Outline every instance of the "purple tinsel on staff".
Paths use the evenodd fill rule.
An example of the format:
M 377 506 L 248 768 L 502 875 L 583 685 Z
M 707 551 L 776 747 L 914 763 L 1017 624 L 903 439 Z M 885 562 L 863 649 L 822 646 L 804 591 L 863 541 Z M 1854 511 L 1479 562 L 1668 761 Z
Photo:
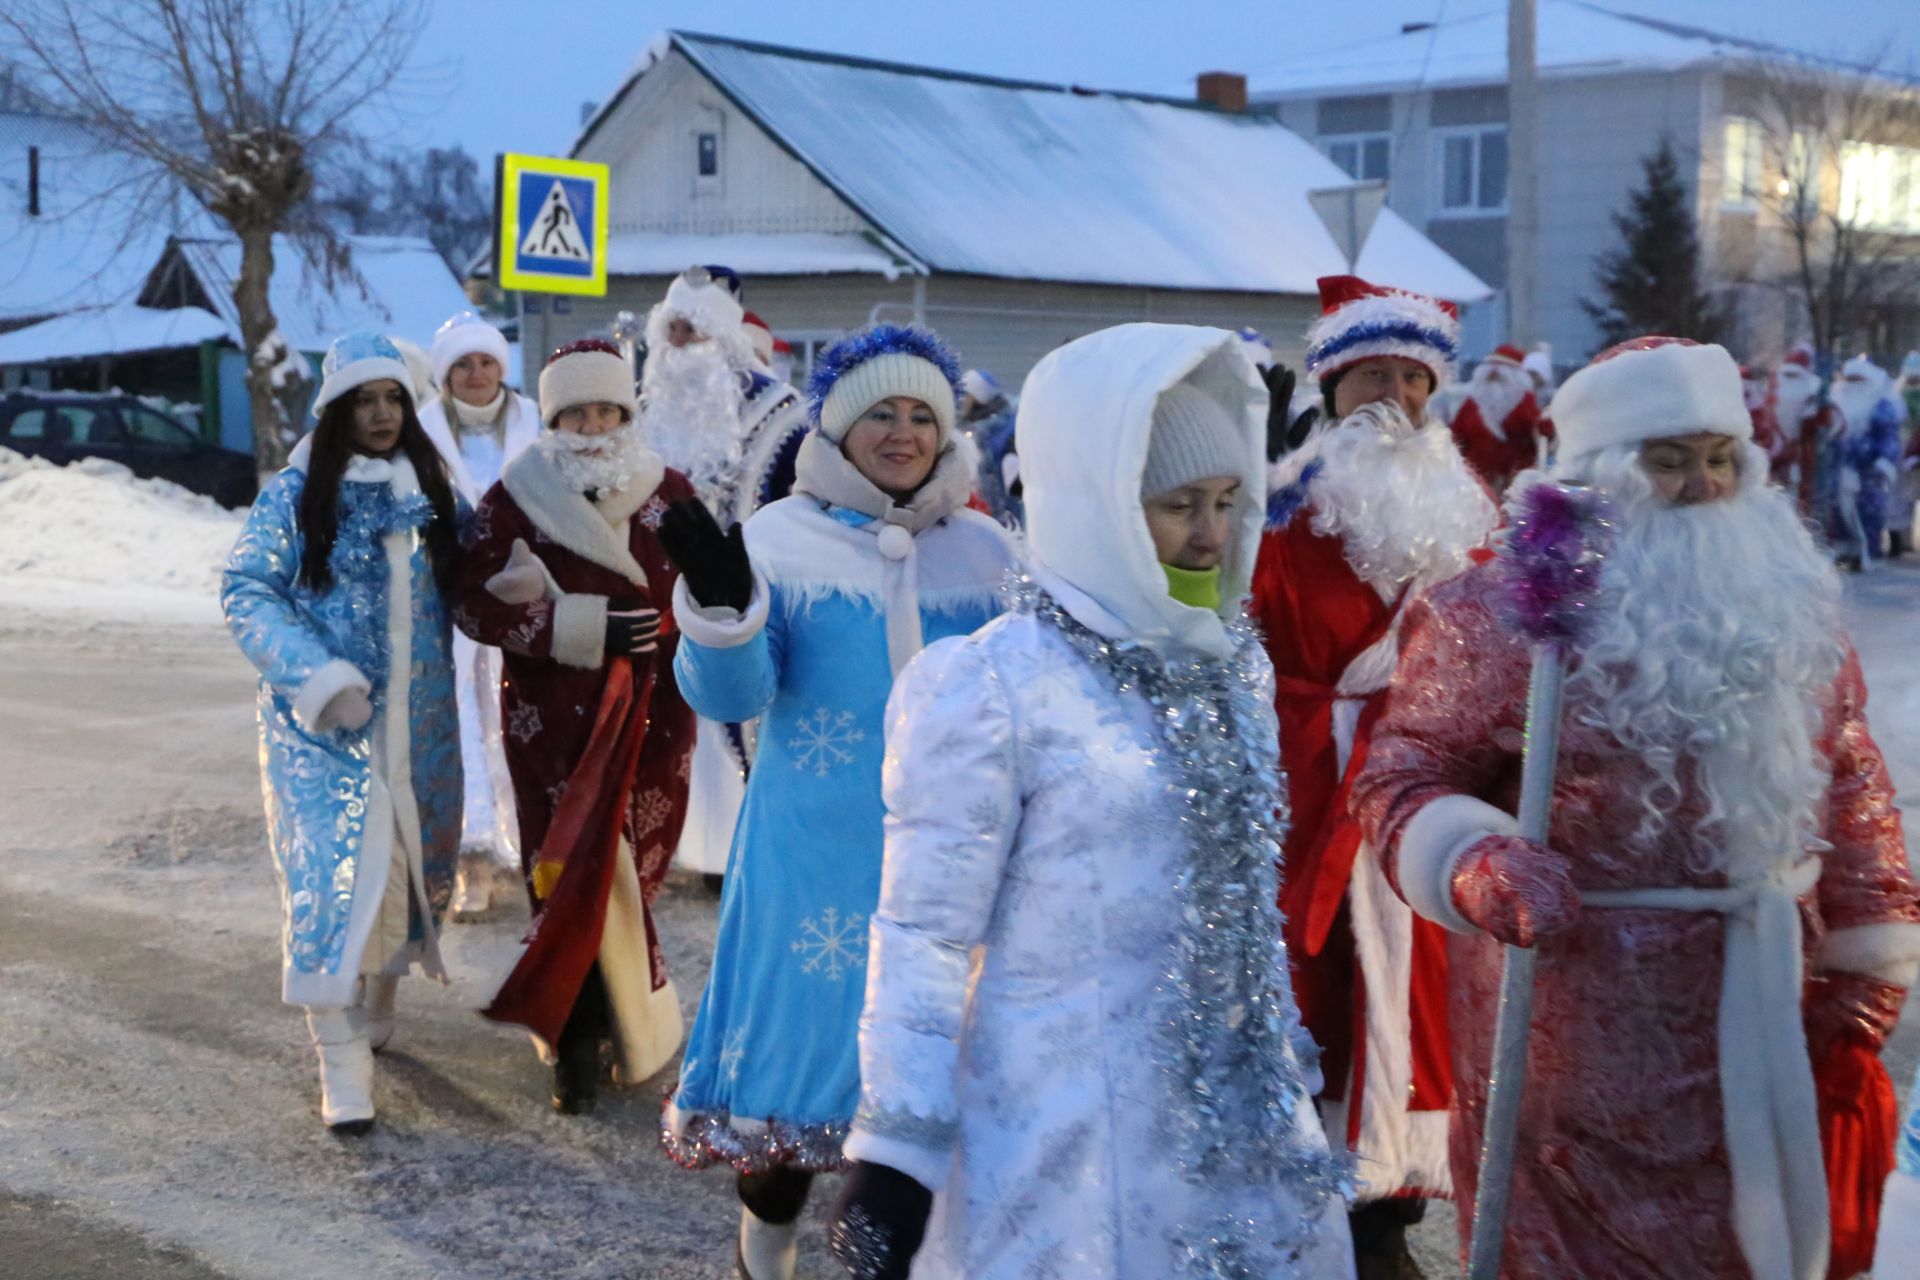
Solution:
M 1510 506 L 1511 527 L 1501 562 L 1509 620 L 1535 642 L 1552 644 L 1564 652 L 1584 635 L 1596 594 L 1612 528 L 1610 504 L 1597 489 L 1543 481 L 1524 490 Z

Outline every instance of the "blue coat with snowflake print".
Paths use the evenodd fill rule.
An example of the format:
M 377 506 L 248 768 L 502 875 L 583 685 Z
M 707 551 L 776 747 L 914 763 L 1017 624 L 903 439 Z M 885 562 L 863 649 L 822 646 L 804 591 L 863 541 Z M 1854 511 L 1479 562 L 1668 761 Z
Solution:
M 744 615 L 697 608 L 680 588 L 675 611 L 683 633 L 675 670 L 687 702 L 711 721 L 756 722 L 754 762 L 731 849 L 711 974 L 685 1050 L 680 1084 L 665 1118 L 665 1141 L 672 1157 L 694 1168 L 718 1160 L 749 1171 L 777 1163 L 822 1170 L 841 1167 L 840 1148 L 859 1098 L 857 1024 L 865 989 L 869 918 L 879 899 L 884 841 L 881 789 L 884 710 L 893 683 L 885 602 L 899 599 L 900 564 L 881 555 L 873 524 L 864 516 L 797 495 L 764 508 L 745 527 L 757 577 L 754 601 Z M 964 508 L 912 538 L 906 598 L 916 600 L 922 643 L 970 633 L 999 613 L 997 593 L 1014 556 L 1006 533 L 986 517 Z

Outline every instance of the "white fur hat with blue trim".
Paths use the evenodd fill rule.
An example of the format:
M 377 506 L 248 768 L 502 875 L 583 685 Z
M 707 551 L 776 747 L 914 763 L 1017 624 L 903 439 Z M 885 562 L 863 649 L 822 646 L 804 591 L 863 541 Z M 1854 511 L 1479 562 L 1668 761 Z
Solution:
M 359 386 L 385 379 L 396 381 L 407 394 L 410 402 L 414 401 L 413 377 L 401 353 L 391 340 L 379 333 L 361 331 L 340 336 L 331 344 L 322 362 L 322 384 L 313 404 L 312 413 L 316 421 L 330 403 Z
M 841 444 L 852 424 L 871 406 L 893 396 L 911 397 L 927 404 L 936 419 L 941 447 L 950 439 L 956 415 L 957 385 L 962 375 L 954 353 L 932 332 L 917 327 L 882 324 L 863 330 L 837 342 L 820 355 L 812 373 L 809 387 L 811 415 L 820 432 L 833 443 Z

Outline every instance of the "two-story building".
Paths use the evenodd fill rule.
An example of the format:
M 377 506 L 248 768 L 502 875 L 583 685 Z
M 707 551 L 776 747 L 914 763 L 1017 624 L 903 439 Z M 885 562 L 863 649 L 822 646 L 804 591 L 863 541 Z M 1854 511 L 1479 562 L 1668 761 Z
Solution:
M 1825 214 L 1869 226 L 1899 272 L 1920 264 L 1920 102 L 1912 82 L 1885 75 L 1852 76 L 1848 69 L 1783 48 L 1611 10 L 1580 0 L 1539 0 L 1537 32 L 1539 328 L 1562 365 L 1584 361 L 1601 339 L 1580 301 L 1596 295 L 1595 258 L 1621 243 L 1612 219 L 1643 179 L 1642 161 L 1667 138 L 1681 162 L 1705 248 L 1705 279 L 1735 321 L 1731 342 L 1746 358 L 1769 359 L 1808 334 L 1804 303 L 1788 281 L 1793 263 L 1780 208 L 1787 173 L 1804 170 Z M 1507 277 L 1507 16 L 1498 7 L 1436 23 L 1413 23 L 1379 38 L 1267 68 L 1250 97 L 1356 178 L 1387 180 L 1390 207 L 1482 278 L 1499 287 Z M 1798 132 L 1768 105 L 1797 83 L 1803 95 L 1831 94 L 1849 81 L 1879 101 L 1877 137 L 1848 137 L 1841 110 L 1801 111 L 1807 126 Z M 1920 288 L 1869 316 L 1858 338 L 1885 358 L 1920 343 Z M 1497 340 L 1501 331 L 1481 329 L 1479 341 Z
M 571 154 L 611 165 L 609 294 L 599 299 L 520 295 L 523 343 L 530 354 L 609 327 L 621 309 L 644 315 L 676 272 L 692 264 L 725 263 L 747 278 L 746 303 L 796 348 L 802 365 L 819 345 L 874 320 L 926 322 L 941 331 L 970 362 L 1015 385 L 1045 352 L 1078 335 L 1119 321 L 1156 320 L 1259 327 L 1294 361 L 1316 305 L 1316 278 L 1348 271 L 1471 305 L 1491 292 L 1478 277 L 1393 212 L 1383 213 L 1351 264 L 1309 201 L 1310 190 L 1351 184 L 1342 169 L 1267 113 L 1248 113 L 1238 77 L 1206 77 L 1214 102 L 1179 100 L 975 76 L 684 33 L 660 37 L 633 73 L 588 121 Z

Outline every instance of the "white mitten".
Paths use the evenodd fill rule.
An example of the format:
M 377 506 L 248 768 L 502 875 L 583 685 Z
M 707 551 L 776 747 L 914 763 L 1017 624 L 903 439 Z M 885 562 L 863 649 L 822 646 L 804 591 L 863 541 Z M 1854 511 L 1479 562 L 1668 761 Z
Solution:
M 550 589 L 551 578 L 543 563 L 532 551 L 524 539 L 515 539 L 506 568 L 486 580 L 486 589 L 504 603 L 516 605 L 532 603 L 550 597 Z

